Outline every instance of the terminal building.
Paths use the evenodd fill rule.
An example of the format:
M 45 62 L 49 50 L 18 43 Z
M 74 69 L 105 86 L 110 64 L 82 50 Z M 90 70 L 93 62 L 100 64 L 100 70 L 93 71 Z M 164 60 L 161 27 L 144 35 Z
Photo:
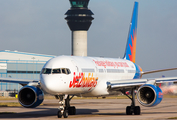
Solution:
M 0 51 L 0 77 L 6 77 L 24 79 L 39 79 L 39 75 L 42 68 L 47 61 L 56 56 L 40 54 L 28 53 L 15 51 L 3 50 L 5 51 Z M 18 91 L 22 86 L 18 84 L 12 83 L 6 83 L 0 82 L 0 91 Z

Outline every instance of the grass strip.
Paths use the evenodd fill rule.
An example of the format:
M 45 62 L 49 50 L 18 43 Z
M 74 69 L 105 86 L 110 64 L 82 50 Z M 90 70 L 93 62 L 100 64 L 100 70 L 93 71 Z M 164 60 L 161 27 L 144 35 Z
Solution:
M 170 119 L 177 119 L 177 117 L 170 117 L 172 118 L 167 118 Z
M 0 112 L 0 114 L 14 114 L 16 112 Z
M 16 102 L 1 102 L 0 105 L 0 107 L 17 107 L 21 106 L 20 103 Z

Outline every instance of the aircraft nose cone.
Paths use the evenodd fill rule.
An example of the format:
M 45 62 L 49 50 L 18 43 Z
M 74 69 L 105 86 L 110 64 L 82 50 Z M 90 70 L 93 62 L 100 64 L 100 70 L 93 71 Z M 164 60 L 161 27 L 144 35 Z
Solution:
M 40 81 L 42 89 L 45 89 L 43 90 L 47 92 L 48 93 L 52 93 L 50 94 L 54 93 L 55 89 L 54 91 L 55 85 L 57 83 L 53 82 L 54 78 L 51 77 L 53 76 L 47 75 L 42 75 L 40 80 L 41 82 Z M 55 79 L 56 79 L 56 78 L 55 77 Z

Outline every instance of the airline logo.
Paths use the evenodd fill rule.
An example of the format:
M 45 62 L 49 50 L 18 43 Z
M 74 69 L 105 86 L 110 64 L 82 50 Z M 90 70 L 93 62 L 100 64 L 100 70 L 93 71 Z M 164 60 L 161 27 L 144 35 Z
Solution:
M 133 37 L 131 34 L 131 43 L 129 43 L 130 53 L 130 55 L 128 52 L 128 54 L 130 61 L 131 61 L 135 63 L 136 49 L 136 28 L 135 31 L 133 29 Z M 131 46 L 131 44 L 132 44 L 132 45 Z
M 113 68 L 118 67 L 116 68 L 123 67 L 129 67 L 129 65 L 125 62 L 119 62 L 105 61 L 95 61 L 93 60 L 97 66 L 103 66 L 104 68 L 109 67 L 115 67 Z
M 73 81 L 70 81 L 69 88 L 89 88 L 90 86 L 90 89 L 89 90 L 97 85 L 97 83 L 98 77 L 93 77 L 93 73 L 88 73 L 88 75 L 86 78 L 85 73 L 79 73 L 79 75 L 76 75 L 75 71 L 74 74 Z

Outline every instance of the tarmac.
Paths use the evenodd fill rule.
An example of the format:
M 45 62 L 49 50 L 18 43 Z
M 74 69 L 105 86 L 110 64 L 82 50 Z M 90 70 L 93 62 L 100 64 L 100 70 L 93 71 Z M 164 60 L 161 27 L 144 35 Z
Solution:
M 35 108 L 12 107 L 0 107 L 0 119 L 3 120 L 11 119 L 16 120 L 24 119 L 27 120 L 56 120 L 60 119 L 77 120 L 91 120 L 115 120 L 119 119 L 124 120 L 168 120 L 169 118 L 176 117 L 177 119 L 177 98 L 164 98 L 160 104 L 154 107 L 144 107 L 139 104 L 136 99 L 136 105 L 139 105 L 141 108 L 141 115 L 126 115 L 126 106 L 129 106 L 132 102 L 128 99 L 75 99 L 71 100 L 71 105 L 76 107 L 76 115 L 71 115 L 67 118 L 57 118 L 58 104 L 58 100 L 51 99 L 44 100 L 43 105 L 41 105 Z M 8 100 L 4 101 L 0 100 L 0 102 L 19 102 L 15 100 Z

